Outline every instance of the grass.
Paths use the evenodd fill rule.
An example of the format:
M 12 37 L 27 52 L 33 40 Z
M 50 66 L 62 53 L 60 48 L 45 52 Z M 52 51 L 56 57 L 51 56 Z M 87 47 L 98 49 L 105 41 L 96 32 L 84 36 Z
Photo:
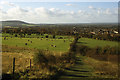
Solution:
M 84 58 L 84 62 L 89 65 L 91 65 L 91 68 L 92 66 L 94 70 L 94 74 L 96 74 L 96 77 L 101 78 L 117 78 L 118 76 L 118 64 L 116 64 L 106 61 L 101 61 L 88 57 L 87 56 L 85 60 Z
M 20 38 L 20 34 L 19 36 L 18 33 L 16 38 L 14 33 L 13 35 L 10 34 L 6 34 L 2 33 L 4 34 L 0 34 L 3 37 L 0 37 L 2 40 L 2 46 L 3 52 L 2 57 L 2 67 L 5 67 L 2 70 L 5 75 L 8 74 L 12 74 L 12 67 L 13 57 L 17 58 L 16 59 L 15 66 L 16 73 L 19 73 L 20 77 L 26 79 L 31 77 L 32 78 L 43 78 L 41 77 L 47 78 L 56 74 L 56 67 L 54 70 L 53 67 L 52 62 L 58 60 L 58 63 L 56 63 L 58 66 L 59 69 L 63 61 L 60 64 L 59 60 L 64 60 L 60 57 L 64 54 L 69 51 L 70 46 L 70 42 L 71 44 L 73 40 L 73 37 L 67 36 L 62 36 L 56 35 L 54 39 L 53 40 L 53 35 L 43 34 L 45 35 L 30 34 L 32 35 L 25 35 L 25 37 Z M 39 49 L 47 51 L 49 51 L 44 53 L 45 57 L 49 60 L 49 64 L 47 65 L 52 65 L 49 68 L 45 67 L 44 68 L 39 66 L 40 65 L 35 65 L 33 59 L 34 54 L 38 51 L 36 50 Z M 32 61 L 32 66 L 31 70 L 29 70 L 30 62 L 30 58 Z M 47 39 L 46 37 L 45 39 L 46 35 L 50 36 Z M 50 56 L 53 55 L 57 58 L 53 59 L 55 58 Z M 28 70 L 30 71 L 26 73 L 26 70 Z M 50 54 L 49 52 L 50 50 Z M 41 63 L 40 64 L 41 66 Z
M 19 37 L 14 37 L 15 33 L 14 35 L 7 34 L 3 34 L 2 41 L 2 45 L 7 45 L 8 48 L 6 49 L 20 49 L 24 51 L 24 53 L 8 53 L 9 51 L 7 53 L 3 53 L 2 55 L 2 59 L 3 63 L 2 62 L 3 69 L 2 69 L 4 73 L 9 73 L 9 75 L 12 71 L 12 61 L 13 57 L 16 57 L 16 68 L 18 73 L 22 71 L 23 72 L 29 65 L 29 59 L 32 58 L 33 58 L 34 50 L 35 49 L 41 49 L 45 50 L 46 49 L 51 51 L 55 51 L 55 52 L 51 54 L 59 55 L 58 54 L 60 55 L 60 52 L 68 52 L 68 49 L 69 51 L 71 41 L 73 41 L 73 39 L 72 37 L 64 36 L 56 36 L 55 40 L 54 38 L 53 40 L 52 35 L 51 36 L 50 34 L 48 39 L 44 37 L 48 34 L 42 35 L 38 35 L 34 34 L 30 35 L 26 35 L 26 37 L 25 38 L 21 38 L 18 36 Z M 80 56 L 79 55 L 77 62 L 77 64 L 71 68 L 69 68 L 70 70 L 67 70 L 68 74 L 66 72 L 66 77 L 70 77 L 85 76 L 94 76 L 94 73 L 97 74 L 101 74 L 97 77 L 116 77 L 116 73 L 117 69 L 116 64 L 110 63 L 108 65 L 106 61 L 99 61 L 88 57 Z M 97 46 L 104 47 L 108 45 L 111 46 L 118 46 L 118 44 L 117 42 L 109 41 L 98 40 L 85 38 L 80 38 L 77 44 L 80 45 L 85 45 L 91 47 L 95 47 Z M 52 76 L 55 72 L 52 72 L 52 74 L 51 73 L 48 69 L 45 70 L 41 68 L 42 69 L 36 68 L 40 70 L 38 70 L 37 71 L 35 67 L 35 70 L 33 70 L 29 73 L 25 75 L 21 76 L 24 78 L 27 76 L 32 75 L 32 77 L 37 77 L 34 75 L 38 75 L 40 78 L 40 75 L 45 75 L 45 77 L 48 73 L 49 75 L 51 74 Z M 5 41 L 4 39 L 5 35 L 7 39 Z M 59 37 L 63 37 L 63 39 L 58 39 Z M 28 49 L 28 52 L 25 52 L 25 47 L 27 51 Z M 53 45 L 57 47 L 53 47 L 50 45 Z M 72 70 L 76 70 L 80 72 L 73 71 Z M 3 46 L 4 49 L 7 46 Z M 93 68 L 95 71 L 93 74 Z M 72 76 L 67 76 L 70 75 L 72 74 Z M 33 48 L 33 52 L 32 54 L 32 50 Z M 100 75 L 102 74 L 106 74 L 104 75 Z M 27 43 L 27 45 L 24 44 Z M 63 60 L 62 57 L 61 59 Z M 64 41 L 65 39 L 65 43 Z M 32 40 L 32 44 L 31 42 Z M 30 51 L 29 49 L 30 47 Z M 69 74 L 70 72 L 71 74 Z M 37 38 L 38 37 L 40 38 Z M 41 38 L 42 37 L 44 38 Z M 62 65 L 62 62 L 61 63 Z M 75 74 L 77 75 L 74 75 Z
M 53 53 L 48 51 L 44 51 L 41 53 L 40 51 L 40 55 L 35 55 L 37 54 L 33 52 L 29 53 L 25 52 L 23 53 L 19 52 L 21 53 L 17 53 L 3 52 L 2 55 L 2 74 L 3 72 L 5 78 L 5 74 L 7 77 L 7 74 L 12 75 L 12 69 L 13 59 L 15 56 L 15 73 L 18 74 L 18 75 L 20 79 L 23 79 L 32 78 L 30 79 L 39 78 L 37 79 L 41 78 L 39 79 L 46 78 L 52 78 L 50 77 L 56 75 L 57 71 L 59 71 L 60 70 L 62 66 L 64 67 L 67 66 L 71 65 L 69 62 L 69 65 L 66 63 L 63 66 L 63 63 L 66 59 L 63 59 L 66 57 L 62 55 L 63 56 L 59 56 L 58 57 L 58 53 L 54 53 L 57 54 L 57 55 L 53 55 Z M 38 63 L 34 62 L 35 59 L 36 61 L 36 59 L 40 61 L 40 64 L 36 65 Z M 30 67 L 30 58 L 32 61 L 32 66 L 30 70 Z M 47 63 L 45 66 L 44 63 Z M 47 62 L 45 61 L 43 60 L 47 60 Z M 41 55 L 42 53 L 42 57 Z
M 9 74 L 8 75 L 12 75 L 12 71 L 13 67 L 12 68 L 13 61 L 13 57 L 15 57 L 15 74 L 19 74 L 18 75 L 21 80 L 29 78 L 33 79 L 31 78 L 46 78 L 51 75 L 54 75 L 55 74 L 54 70 L 52 71 L 48 70 L 50 69 L 45 68 L 41 68 L 38 66 L 34 66 L 33 56 L 34 58 L 33 53 L 27 53 L 29 54 L 23 53 L 18 53 L 20 54 L 16 53 L 12 53 L 6 52 L 8 53 L 4 52 L 6 53 L 2 53 L 2 73 L 6 75 Z M 30 60 L 31 58 L 31 63 L 32 67 L 30 71 L 30 69 L 29 65 L 30 67 Z M 4 76 L 5 79 L 8 80 L 6 79 L 8 77 L 7 75 L 6 78 L 5 78 Z
M 79 45 L 83 45 L 93 48 L 97 46 L 102 47 L 108 46 L 115 47 L 113 46 L 118 46 L 118 42 L 112 41 L 99 40 L 87 38 L 81 38 L 79 39 L 77 44 Z
M 52 51 L 67 52 L 69 48 L 70 43 L 71 43 L 70 39 L 63 39 L 65 40 L 61 39 L 48 39 L 48 40 L 45 38 L 44 37 L 41 41 L 41 38 L 20 38 L 16 37 L 10 38 L 12 37 L 7 37 L 8 40 L 4 40 L 4 36 L 2 39 L 2 45 L 14 46 L 19 47 L 36 48 L 34 49 L 44 49 L 45 50 L 46 49 Z M 72 37 L 71 40 L 73 40 Z M 66 40 L 66 42 L 63 41 Z M 24 44 L 27 43 L 27 45 Z M 32 44 L 31 42 L 32 40 Z M 54 46 L 51 46 L 52 45 Z M 57 47 L 54 47 L 55 46 Z
M 93 73 L 93 68 L 89 65 L 85 63 L 84 64 L 84 59 L 86 59 L 86 57 L 82 56 L 78 56 L 80 55 L 76 56 L 76 60 L 75 64 L 71 67 L 70 68 L 66 68 L 65 71 L 64 75 L 60 77 L 61 79 L 61 80 L 65 78 L 70 79 L 68 78 L 72 79 L 70 78 L 74 79 L 75 77 L 75 79 L 79 78 L 77 79 L 83 78 L 89 78 L 87 77 L 91 78 L 95 76 Z M 81 80 L 82 80 L 83 79 L 81 79 Z
M 21 53 L 17 54 L 19 53 L 10 53 L 6 52 L 8 53 L 2 53 L 2 73 L 8 73 L 8 74 L 12 73 L 12 65 L 13 59 L 15 56 L 16 60 L 15 64 L 16 62 L 15 66 L 16 64 L 15 68 L 16 66 L 16 72 L 22 71 L 26 69 L 27 66 L 29 66 L 29 59 L 32 58 L 32 54 L 30 52 L 29 54 Z

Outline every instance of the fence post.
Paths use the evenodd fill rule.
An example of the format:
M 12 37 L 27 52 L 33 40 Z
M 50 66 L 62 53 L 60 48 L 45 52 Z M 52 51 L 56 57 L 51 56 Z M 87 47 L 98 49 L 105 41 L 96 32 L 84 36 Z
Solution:
M 15 58 L 13 58 L 13 75 L 15 72 Z
M 31 58 L 30 60 L 30 70 L 31 68 Z

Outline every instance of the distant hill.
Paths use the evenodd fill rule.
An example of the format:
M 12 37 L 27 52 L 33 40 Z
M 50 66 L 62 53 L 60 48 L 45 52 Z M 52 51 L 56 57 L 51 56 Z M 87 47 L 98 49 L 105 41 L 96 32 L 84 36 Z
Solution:
M 28 23 L 23 21 L 17 20 L 10 20 L 8 21 L 0 21 L 0 24 L 2 24 L 2 27 L 54 27 L 55 25 L 62 26 L 67 26 L 65 25 L 70 26 L 77 26 L 88 25 L 92 25 L 96 26 L 96 25 L 101 27 L 102 24 L 102 26 L 105 25 L 103 26 L 110 25 L 117 25 L 117 23 L 61 23 L 51 24 L 47 24 L 43 23 L 45 24 L 40 24 Z
M 30 24 L 22 21 L 12 20 L 14 21 L 10 20 L 12 21 L 0 21 L 0 24 L 2 24 L 2 27 L 8 26 L 15 27 L 19 27 L 25 25 L 26 25 Z
M 51 25 L 56 25 L 56 24 L 34 24 L 34 23 L 28 23 L 23 21 L 19 21 L 20 20 L 0 21 L 0 24 L 2 24 L 2 27 L 47 27 L 49 25 L 50 27 Z M 46 25 L 47 25 L 47 26 Z

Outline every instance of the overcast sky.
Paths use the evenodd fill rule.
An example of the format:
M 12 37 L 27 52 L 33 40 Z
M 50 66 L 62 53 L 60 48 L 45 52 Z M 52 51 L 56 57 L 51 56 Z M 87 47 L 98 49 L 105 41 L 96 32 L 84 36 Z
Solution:
M 116 2 L 15 2 L 1 1 L 0 4 L 0 20 L 19 20 L 32 23 L 95 23 L 104 22 L 108 23 L 109 22 L 113 23 L 114 22 L 118 22 L 118 3 Z

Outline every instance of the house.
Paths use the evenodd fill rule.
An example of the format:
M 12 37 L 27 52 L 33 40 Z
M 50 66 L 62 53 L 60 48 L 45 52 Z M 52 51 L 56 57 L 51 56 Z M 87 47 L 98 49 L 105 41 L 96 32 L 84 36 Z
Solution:
M 116 34 L 118 34 L 118 32 L 116 31 L 112 31 Z
M 95 34 L 95 32 L 90 32 L 91 34 Z

